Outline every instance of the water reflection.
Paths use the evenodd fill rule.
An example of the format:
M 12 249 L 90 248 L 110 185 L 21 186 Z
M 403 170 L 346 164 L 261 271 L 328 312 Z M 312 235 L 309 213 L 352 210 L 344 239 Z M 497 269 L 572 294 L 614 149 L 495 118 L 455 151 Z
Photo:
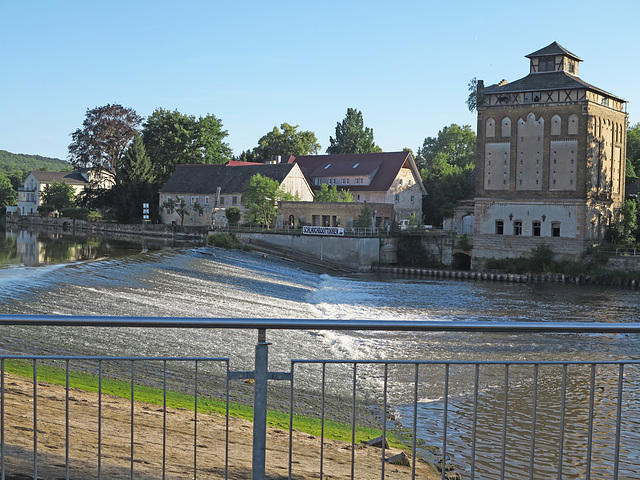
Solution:
M 80 235 L 75 232 L 73 234 L 62 231 L 12 228 L 0 229 L 0 268 L 11 266 L 39 266 L 60 264 L 91 260 L 108 257 L 115 258 L 133 254 L 137 252 L 160 248 L 163 242 L 150 242 L 145 239 L 141 239 L 137 242 L 94 236 Z

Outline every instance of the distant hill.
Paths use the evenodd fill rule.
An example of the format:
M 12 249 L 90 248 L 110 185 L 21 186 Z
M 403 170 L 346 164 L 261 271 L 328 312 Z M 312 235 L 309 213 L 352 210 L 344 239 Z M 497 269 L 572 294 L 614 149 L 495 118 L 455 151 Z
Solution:
M 27 172 L 32 170 L 63 171 L 72 170 L 71 164 L 64 160 L 36 155 L 15 154 L 0 149 L 0 170 L 6 173 L 18 170 Z
M 28 173 L 33 170 L 52 171 L 70 171 L 73 169 L 71 164 L 64 160 L 36 155 L 16 154 L 4 150 L 0 150 L 0 173 L 4 173 L 9 178 L 15 190 L 22 185 Z

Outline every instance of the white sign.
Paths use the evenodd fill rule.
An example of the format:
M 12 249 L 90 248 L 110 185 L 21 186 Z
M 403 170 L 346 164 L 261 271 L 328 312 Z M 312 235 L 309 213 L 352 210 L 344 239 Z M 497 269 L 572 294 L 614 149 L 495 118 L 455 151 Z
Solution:
M 340 227 L 331 227 L 309 226 L 303 226 L 302 233 L 306 235 L 325 235 L 344 236 L 344 228 Z

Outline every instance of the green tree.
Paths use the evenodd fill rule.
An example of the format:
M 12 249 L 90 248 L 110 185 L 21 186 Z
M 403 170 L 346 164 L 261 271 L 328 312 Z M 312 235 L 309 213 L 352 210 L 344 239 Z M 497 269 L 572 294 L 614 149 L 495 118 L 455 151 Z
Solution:
M 132 109 L 117 104 L 109 105 L 88 110 L 82 127 L 71 134 L 73 142 L 68 147 L 70 163 L 77 169 L 88 168 L 94 172 L 98 181 L 103 177 L 109 180 L 115 181 L 116 172 L 135 133 L 142 122 L 142 118 Z
M 74 199 L 75 195 L 75 191 L 73 187 L 66 183 L 53 181 L 52 183 L 45 186 L 42 195 L 42 204 L 47 205 L 58 211 L 75 206 Z
M 471 112 L 476 112 L 478 105 L 481 105 L 483 100 L 482 82 L 479 83 L 475 76 L 468 84 L 469 95 L 466 101 L 468 108 Z
M 237 207 L 230 207 L 225 210 L 225 214 L 228 224 L 233 226 L 237 225 L 240 221 L 241 217 L 241 210 Z
M 635 124 L 637 125 L 627 127 L 627 145 L 626 149 L 627 161 L 627 182 L 637 180 L 637 175 L 640 175 L 640 123 Z M 632 168 L 628 168 L 630 164 Z
M 180 225 L 182 226 L 184 222 L 184 217 L 189 213 L 189 209 L 183 197 L 176 196 L 174 199 L 170 197 L 164 202 L 160 206 L 161 209 L 166 209 L 169 214 L 176 212 L 180 219 Z
M 277 201 L 293 199 L 291 195 L 286 193 L 281 189 L 278 181 L 256 173 L 250 180 L 246 186 L 243 195 L 244 202 L 247 209 L 245 217 L 248 221 L 268 226 L 272 225 L 277 215 Z
M 372 211 L 368 204 L 365 203 L 362 208 L 357 219 L 355 220 L 354 225 L 357 228 L 372 228 L 373 222 Z
M 259 161 L 269 158 L 274 155 L 289 155 L 300 156 L 305 155 L 318 154 L 321 147 L 314 133 L 310 131 L 297 131 L 298 125 L 293 126 L 287 123 L 282 123 L 280 129 L 277 126 L 270 132 L 259 139 L 258 146 L 253 151 L 252 158 Z
M 348 108 L 345 119 L 341 122 L 337 123 L 335 131 L 335 138 L 330 137 L 330 145 L 326 151 L 329 154 L 350 154 L 380 152 L 383 150 L 374 143 L 373 130 L 368 127 L 364 127 L 363 115 L 358 109 Z
M 113 189 L 112 199 L 116 209 L 116 216 L 123 222 L 138 221 L 142 219 L 142 207 L 145 202 L 154 207 L 158 202 L 153 200 L 156 193 L 156 182 L 152 163 L 145 150 L 141 135 L 137 131 L 116 173 L 116 183 Z M 156 214 L 157 209 L 152 208 Z
M 17 193 L 8 177 L 4 174 L 0 172 L 0 208 L 17 204 Z
M 353 196 L 349 190 L 338 190 L 336 185 L 329 186 L 328 184 L 322 184 L 319 190 L 315 194 L 314 201 L 321 202 L 353 202 L 354 200 Z
M 439 132 L 437 137 L 427 137 L 418 153 L 420 163 L 422 179 L 428 194 L 423 201 L 423 215 L 426 223 L 440 225 L 444 217 L 452 214 L 457 201 L 472 196 L 474 192 L 473 172 L 475 165 L 476 136 L 469 125 L 461 127 L 453 123 Z
M 158 107 L 147 119 L 143 127 L 143 138 L 146 150 L 154 166 L 156 179 L 159 185 L 163 185 L 175 170 L 175 166 L 179 164 L 223 164 L 232 158 L 232 151 L 224 140 L 228 135 L 228 131 L 222 129 L 222 122 L 213 115 L 209 114 L 204 117 L 198 117 L 182 114 L 176 110 L 170 111 Z

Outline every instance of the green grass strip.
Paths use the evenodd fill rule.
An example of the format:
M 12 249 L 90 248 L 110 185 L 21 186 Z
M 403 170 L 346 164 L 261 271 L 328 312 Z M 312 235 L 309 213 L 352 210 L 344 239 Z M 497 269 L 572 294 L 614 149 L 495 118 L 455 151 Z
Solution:
M 69 370 L 69 387 L 85 391 L 99 393 L 99 376 L 92 374 Z M 341 422 L 324 419 L 324 438 L 351 442 L 352 437 L 352 424 L 345 422 Z M 134 401 L 162 406 L 164 402 L 164 390 L 140 384 L 134 384 Z M 37 381 L 66 386 L 66 368 L 37 364 Z M 126 399 L 131 399 L 131 382 L 109 378 L 102 376 L 102 393 Z M 322 425 L 320 419 L 301 415 L 293 414 L 293 428 L 311 435 L 320 436 Z M 193 411 L 195 406 L 195 397 L 188 394 L 166 390 L 166 407 L 184 409 Z M 226 401 L 218 399 L 198 396 L 198 413 L 226 415 Z M 33 362 L 24 360 L 11 360 L 4 361 L 5 372 L 33 379 Z M 268 409 L 267 416 L 267 424 L 285 430 L 289 429 L 290 415 L 285 413 Z M 361 443 L 382 436 L 382 430 L 355 425 L 355 443 Z M 229 402 L 229 414 L 232 417 L 253 421 L 253 407 Z M 407 444 L 402 442 L 393 432 L 387 431 L 386 438 L 390 445 L 397 448 L 406 448 Z

